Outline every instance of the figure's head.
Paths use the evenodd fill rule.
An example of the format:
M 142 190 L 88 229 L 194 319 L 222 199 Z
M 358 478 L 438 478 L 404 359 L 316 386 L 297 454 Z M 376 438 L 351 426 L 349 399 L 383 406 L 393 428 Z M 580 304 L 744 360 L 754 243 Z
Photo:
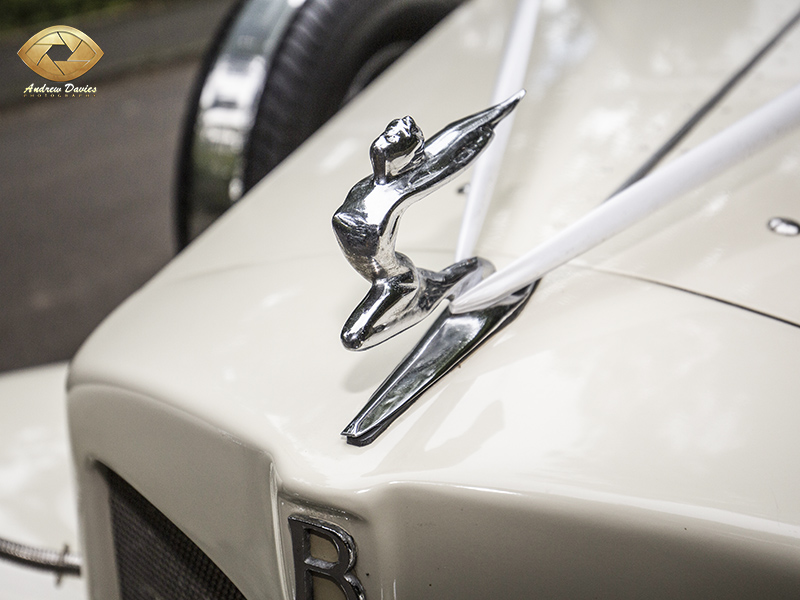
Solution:
M 370 148 L 370 155 L 376 182 L 383 183 L 392 179 L 404 170 L 417 156 L 421 155 L 424 144 L 424 137 L 421 130 L 409 115 L 400 119 L 396 119 L 389 123 L 383 134 L 374 141 Z

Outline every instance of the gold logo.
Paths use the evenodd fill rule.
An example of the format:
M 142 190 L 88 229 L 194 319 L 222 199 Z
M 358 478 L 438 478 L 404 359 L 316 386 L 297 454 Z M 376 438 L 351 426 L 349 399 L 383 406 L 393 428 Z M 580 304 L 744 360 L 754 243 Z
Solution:
M 64 82 L 73 80 L 89 71 L 99 60 L 104 53 L 95 42 L 86 34 L 72 27 L 61 25 L 57 25 L 43 30 L 36 34 L 27 41 L 17 53 L 26 65 L 39 75 L 52 81 Z M 66 46 L 72 54 L 65 60 L 54 60 L 47 54 L 55 46 Z

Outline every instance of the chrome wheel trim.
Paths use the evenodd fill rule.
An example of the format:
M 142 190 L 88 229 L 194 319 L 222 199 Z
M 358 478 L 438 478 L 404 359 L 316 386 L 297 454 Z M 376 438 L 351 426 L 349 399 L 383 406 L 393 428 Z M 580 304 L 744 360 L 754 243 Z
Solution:
M 178 187 L 178 240 L 181 248 L 202 232 L 223 212 L 238 200 L 243 193 L 244 151 L 255 120 L 259 102 L 274 55 L 293 18 L 306 0 L 246 0 L 236 8 L 209 66 L 203 75 L 194 111 L 187 126 L 187 138 L 183 145 Z

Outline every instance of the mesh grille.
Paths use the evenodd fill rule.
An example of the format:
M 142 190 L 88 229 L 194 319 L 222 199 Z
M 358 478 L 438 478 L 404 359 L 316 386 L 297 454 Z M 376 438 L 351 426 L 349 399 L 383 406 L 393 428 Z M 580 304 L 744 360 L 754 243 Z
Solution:
M 122 600 L 246 600 L 241 592 L 201 550 L 164 515 L 118 475 L 109 470 L 104 470 L 109 490 L 116 561 Z

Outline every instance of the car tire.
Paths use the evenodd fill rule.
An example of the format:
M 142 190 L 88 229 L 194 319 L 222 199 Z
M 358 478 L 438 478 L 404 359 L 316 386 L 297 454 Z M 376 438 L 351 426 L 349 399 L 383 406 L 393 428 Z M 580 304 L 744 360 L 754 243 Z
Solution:
M 463 0 L 307 0 L 298 6 L 287 0 L 239 0 L 226 19 L 205 59 L 189 105 L 178 167 L 175 211 L 178 245 L 181 250 L 211 222 L 275 167 L 334 114 Z M 276 24 L 274 30 L 279 32 L 279 40 L 264 58 L 262 87 L 256 95 L 251 123 L 240 149 L 229 147 L 212 166 L 197 164 L 197 138 L 204 111 L 199 108 L 204 88 L 218 63 L 223 61 L 228 38 L 252 16 L 257 4 L 270 11 L 283 2 L 290 17 L 284 25 Z M 206 144 L 203 150 L 206 163 L 210 149 L 214 144 Z M 204 170 L 215 174 L 203 180 Z M 237 167 L 229 166 L 233 159 Z
M 246 155 L 245 189 L 252 187 L 396 59 L 461 2 L 458 0 L 307 0 L 296 16 L 277 53 L 262 95 Z

